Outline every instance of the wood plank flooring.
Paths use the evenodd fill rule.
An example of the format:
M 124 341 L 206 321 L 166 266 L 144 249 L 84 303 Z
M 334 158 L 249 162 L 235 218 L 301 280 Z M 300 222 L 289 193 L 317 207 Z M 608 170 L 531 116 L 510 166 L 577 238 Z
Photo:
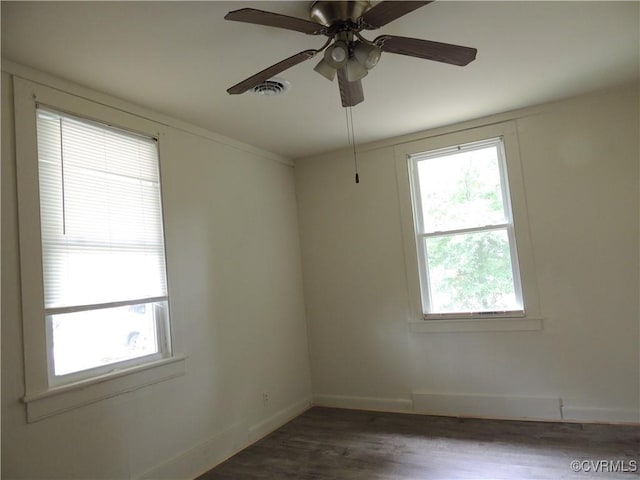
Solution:
M 201 476 L 196 480 L 274 480 L 285 479 L 308 480 L 387 480 L 520 479 L 636 479 L 640 477 L 640 427 L 587 424 L 489 420 L 371 412 L 314 407 L 266 437 Z M 576 460 L 583 471 L 573 472 L 570 463 Z

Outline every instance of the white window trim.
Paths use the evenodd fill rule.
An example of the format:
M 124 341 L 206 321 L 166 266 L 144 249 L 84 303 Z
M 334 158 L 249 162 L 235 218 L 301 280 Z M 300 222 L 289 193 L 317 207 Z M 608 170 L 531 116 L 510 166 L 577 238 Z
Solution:
M 16 144 L 16 161 L 18 193 L 18 216 L 19 220 L 22 308 L 25 373 L 25 395 L 23 399 L 27 406 L 27 420 L 31 422 L 55 414 L 184 374 L 186 357 L 174 354 L 168 357 L 123 369 L 115 369 L 105 374 L 62 386 L 49 386 L 47 338 L 44 301 L 37 151 L 36 126 L 36 104 L 41 103 L 64 112 L 129 129 L 152 137 L 161 137 L 162 125 L 141 118 L 120 110 L 19 78 L 13 77 Z
M 413 141 L 395 146 L 395 159 L 405 259 L 405 267 L 409 301 L 409 327 L 411 332 L 420 333 L 498 331 L 542 330 L 542 322 L 533 253 L 530 237 L 523 177 L 515 121 L 509 121 L 460 131 L 442 134 L 433 137 Z M 504 157 L 507 172 L 515 237 L 517 246 L 518 267 L 520 272 L 523 306 L 524 312 L 502 312 L 474 314 L 434 314 L 424 315 L 414 221 L 410 181 L 410 156 L 426 152 L 474 142 L 478 142 L 502 136 L 504 144 Z

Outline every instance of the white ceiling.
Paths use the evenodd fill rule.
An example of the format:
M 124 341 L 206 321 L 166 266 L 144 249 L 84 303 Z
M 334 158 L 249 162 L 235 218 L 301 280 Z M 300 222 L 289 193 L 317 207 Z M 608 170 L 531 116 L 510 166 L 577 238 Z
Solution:
M 314 72 L 315 58 L 278 75 L 293 84 L 284 96 L 264 97 L 249 93 L 230 97 L 225 89 L 262 69 L 300 51 L 320 47 L 324 38 L 268 27 L 225 21 L 223 17 L 229 10 L 250 7 L 306 18 L 312 2 L 2 2 L 2 58 L 36 68 L 293 159 L 347 146 L 346 121 L 336 85 Z M 387 53 L 363 81 L 365 102 L 353 108 L 356 139 L 359 144 L 566 97 L 638 79 L 640 68 L 640 11 L 638 2 L 463 2 L 443 0 L 427 5 L 377 31 L 364 33 L 370 39 L 382 33 L 420 38 L 478 48 L 477 59 L 464 68 Z

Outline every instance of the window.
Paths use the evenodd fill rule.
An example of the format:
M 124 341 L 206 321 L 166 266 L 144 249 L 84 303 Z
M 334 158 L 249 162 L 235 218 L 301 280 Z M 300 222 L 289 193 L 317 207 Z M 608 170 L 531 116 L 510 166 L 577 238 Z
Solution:
M 102 374 L 108 371 L 159 359 L 168 355 L 168 302 L 161 207 L 157 140 L 66 114 L 44 107 L 37 107 L 37 140 L 45 317 L 47 337 L 49 384 L 55 385 Z
M 411 333 L 421 333 L 524 331 L 540 331 L 542 324 L 533 249 L 531 241 L 523 172 L 521 164 L 517 122 L 510 120 L 483 125 L 473 122 L 433 131 L 430 136 L 400 143 L 394 146 L 408 296 L 407 318 Z
M 510 314 L 523 312 L 522 296 L 503 144 L 501 137 L 415 154 L 409 156 L 410 176 L 423 311 L 427 315 L 472 314 Z
M 159 148 L 170 141 L 170 130 L 161 124 L 124 110 L 125 103 L 113 108 L 103 97 L 100 103 L 23 79 L 13 77 L 21 283 L 26 412 L 29 423 L 101 400 L 181 376 L 185 373 L 186 356 L 175 354 L 170 337 L 170 286 L 166 271 L 163 214 L 162 216 Z

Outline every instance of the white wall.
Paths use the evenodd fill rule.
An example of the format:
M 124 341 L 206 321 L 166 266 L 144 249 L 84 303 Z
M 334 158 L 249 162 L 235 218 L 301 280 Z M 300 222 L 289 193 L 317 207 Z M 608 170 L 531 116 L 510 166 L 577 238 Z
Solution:
M 21 335 L 21 300 L 11 76 L 3 72 L 2 77 L 2 478 L 190 478 L 308 407 L 311 395 L 293 168 L 269 153 L 175 122 L 180 128 L 168 128 L 162 144 L 161 158 L 167 258 L 172 312 L 174 351 L 188 356 L 186 375 L 29 424 L 21 400 L 24 394 L 23 353 Z M 114 100 L 118 107 L 142 112 L 139 108 Z M 269 405 L 263 406 L 262 391 L 270 392 Z M 74 94 L 75 87 L 53 81 Z M 96 92 L 99 101 L 112 101 Z M 34 73 L 38 80 L 50 78 Z M 83 89 L 82 95 L 95 95 Z
M 639 313 L 638 250 L 639 109 L 638 86 L 634 85 L 500 116 L 359 147 L 360 185 L 353 183 L 353 160 L 348 150 L 300 160 L 295 165 L 314 396 L 316 404 L 473 415 L 617 421 L 639 421 Z M 401 203 L 394 164 L 394 148 L 406 142 L 506 119 L 516 120 L 536 278 L 544 327 L 538 331 L 451 333 L 414 333 L 409 331 L 410 307 L 406 272 L 401 227 Z M 357 107 L 354 112 L 357 131 Z

